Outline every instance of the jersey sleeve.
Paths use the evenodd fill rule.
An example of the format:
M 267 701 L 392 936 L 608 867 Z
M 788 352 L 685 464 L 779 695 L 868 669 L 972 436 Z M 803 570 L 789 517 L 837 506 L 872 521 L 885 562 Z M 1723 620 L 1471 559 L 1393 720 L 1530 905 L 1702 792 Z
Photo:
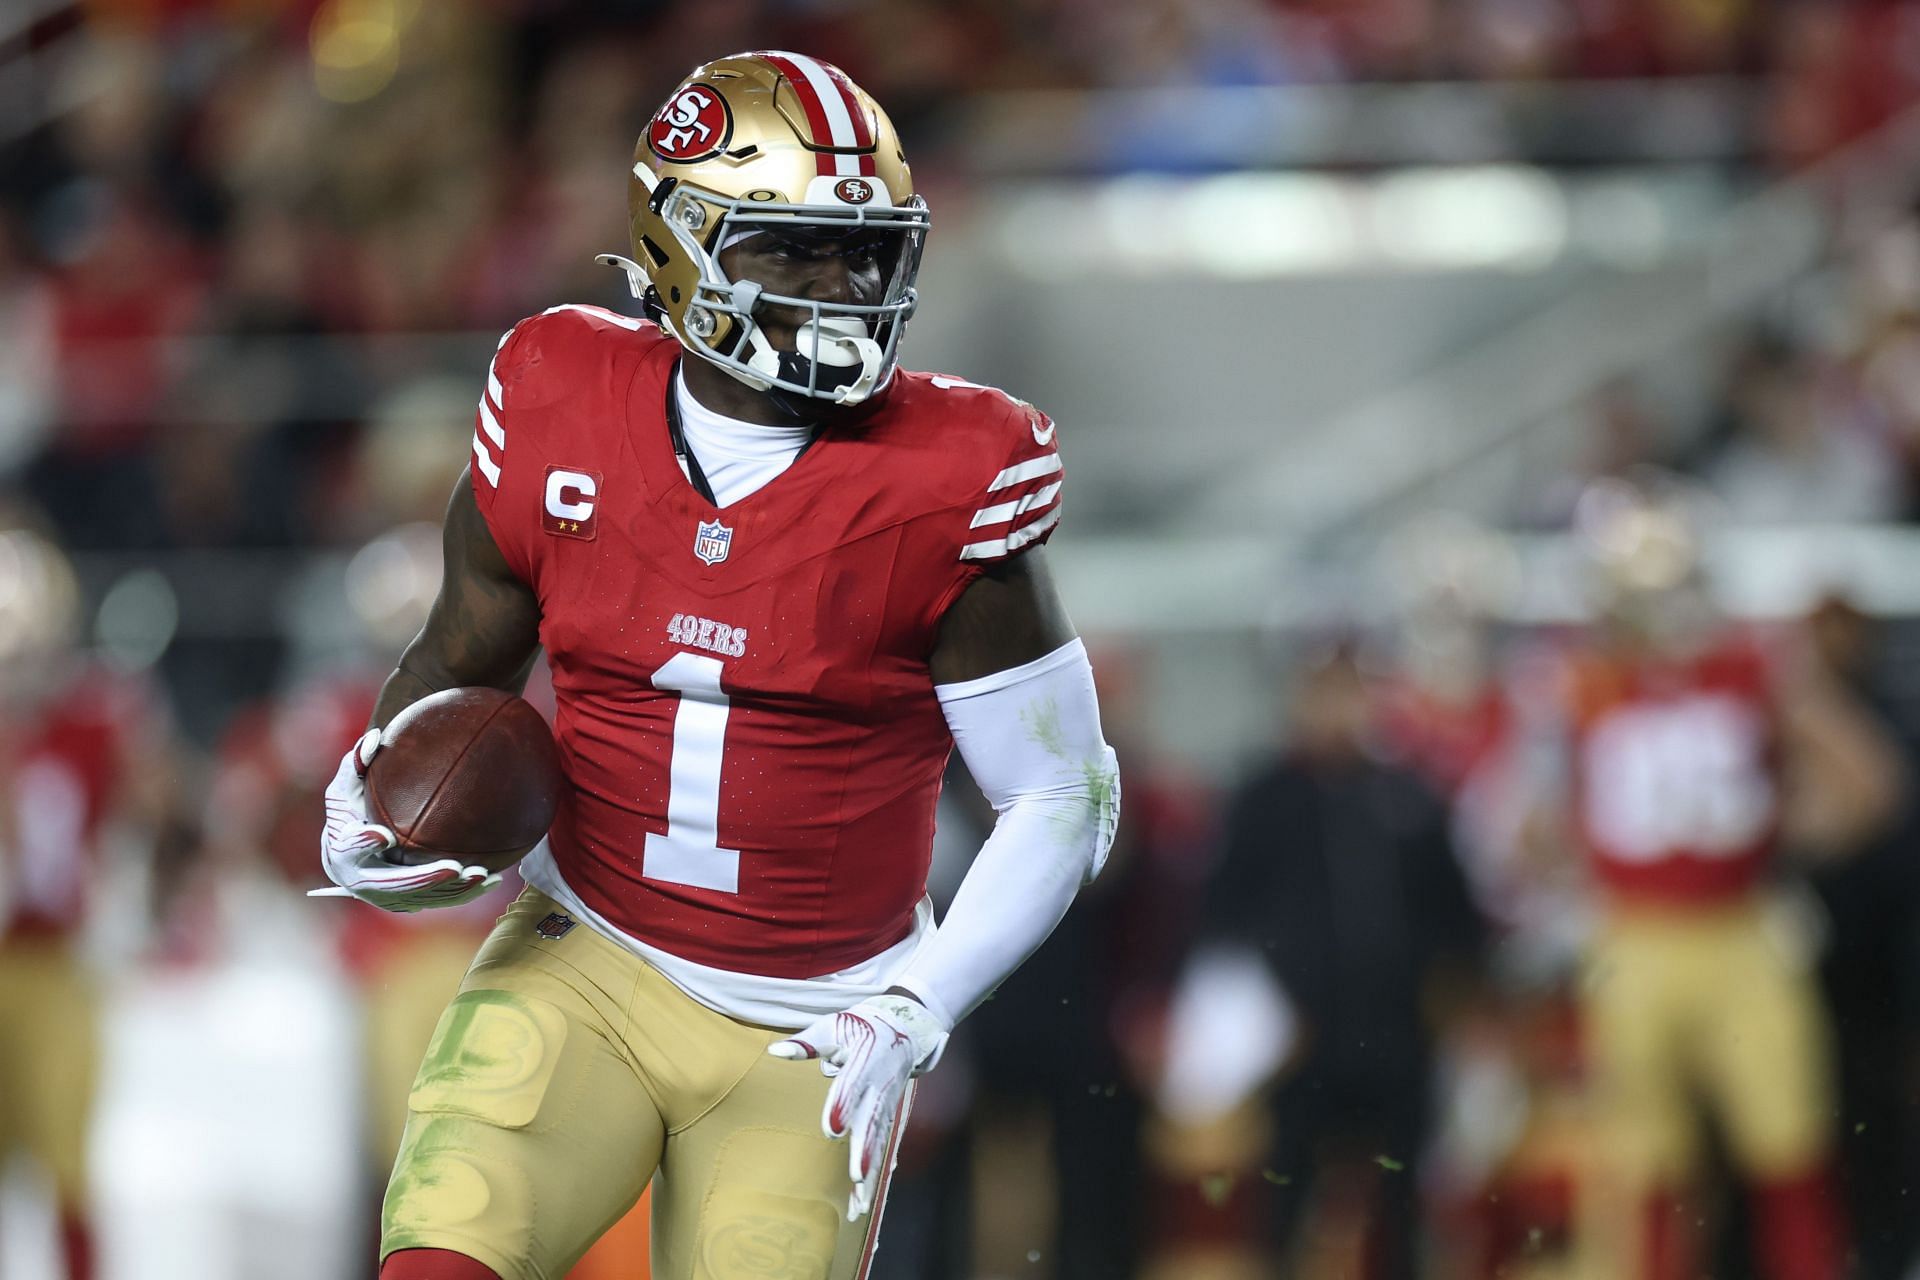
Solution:
M 476 504 L 505 560 L 522 581 L 532 582 L 531 514 L 539 510 L 537 493 L 539 462 L 530 433 L 514 431 L 513 405 L 530 372 L 527 332 L 533 322 L 524 320 L 503 336 L 490 363 L 476 412 L 470 459 L 471 482 Z M 517 520 L 509 518 L 513 512 L 528 513 L 528 518 Z
M 979 485 L 970 496 L 970 515 L 961 514 L 957 554 L 962 563 L 983 567 L 1001 562 L 1027 548 L 1046 542 L 1060 521 L 1064 475 L 1063 464 L 1057 446 L 1055 425 L 1043 412 L 1016 400 L 999 439 L 1005 443 L 985 455 L 998 464 L 990 473 L 983 468 Z

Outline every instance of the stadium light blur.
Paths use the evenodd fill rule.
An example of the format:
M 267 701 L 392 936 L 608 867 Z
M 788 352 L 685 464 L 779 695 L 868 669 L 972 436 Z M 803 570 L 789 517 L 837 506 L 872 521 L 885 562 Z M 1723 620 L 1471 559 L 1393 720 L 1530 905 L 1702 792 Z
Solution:
M 1131 174 L 1089 186 L 1041 183 L 1022 187 L 1003 205 L 994 237 L 1012 268 L 1026 276 L 1055 280 L 1098 274 L 1143 277 L 1182 275 L 1248 279 L 1351 272 L 1394 273 L 1495 270 L 1529 272 L 1551 265 L 1570 249 L 1575 198 L 1559 178 L 1526 166 L 1412 168 L 1371 176 L 1249 172 L 1193 177 Z M 1607 256 L 1657 254 L 1664 230 L 1657 210 L 1633 223 L 1634 237 Z
M 314 84 L 321 96 L 342 104 L 364 101 L 380 94 L 391 82 L 398 70 L 403 13 L 393 0 L 329 0 L 316 13 L 309 33 Z

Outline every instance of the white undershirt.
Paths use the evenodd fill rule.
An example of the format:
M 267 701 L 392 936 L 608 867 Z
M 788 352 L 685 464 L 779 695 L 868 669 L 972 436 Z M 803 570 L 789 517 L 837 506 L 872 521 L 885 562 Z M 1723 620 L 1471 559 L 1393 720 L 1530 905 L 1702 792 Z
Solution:
M 746 422 L 714 412 L 697 402 L 681 374 L 676 372 L 674 392 L 684 438 L 712 490 L 716 506 L 724 508 L 756 492 L 789 467 L 805 447 L 813 430 L 808 426 L 774 426 Z

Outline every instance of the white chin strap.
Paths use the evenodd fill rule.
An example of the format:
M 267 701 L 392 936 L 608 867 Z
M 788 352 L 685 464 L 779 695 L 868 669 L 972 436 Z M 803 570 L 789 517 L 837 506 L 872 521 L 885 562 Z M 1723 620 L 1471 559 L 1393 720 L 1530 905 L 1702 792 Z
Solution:
M 637 300 L 644 299 L 649 283 L 643 270 L 637 262 L 618 254 L 604 253 L 595 256 L 595 262 L 621 270 L 627 278 L 632 296 Z

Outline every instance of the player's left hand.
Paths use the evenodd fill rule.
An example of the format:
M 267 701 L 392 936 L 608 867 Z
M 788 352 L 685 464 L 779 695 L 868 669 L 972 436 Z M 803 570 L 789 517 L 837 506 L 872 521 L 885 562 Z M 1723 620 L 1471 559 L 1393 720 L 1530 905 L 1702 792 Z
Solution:
M 833 1080 L 822 1114 L 822 1129 L 831 1140 L 850 1136 L 849 1168 L 853 1184 L 848 1210 L 849 1222 L 873 1209 L 910 1079 L 930 1066 L 947 1037 L 947 1029 L 919 1002 L 903 995 L 887 994 L 866 999 L 846 1010 L 820 1018 L 806 1028 L 768 1047 L 770 1055 L 789 1060 L 818 1059 L 823 1073 Z

